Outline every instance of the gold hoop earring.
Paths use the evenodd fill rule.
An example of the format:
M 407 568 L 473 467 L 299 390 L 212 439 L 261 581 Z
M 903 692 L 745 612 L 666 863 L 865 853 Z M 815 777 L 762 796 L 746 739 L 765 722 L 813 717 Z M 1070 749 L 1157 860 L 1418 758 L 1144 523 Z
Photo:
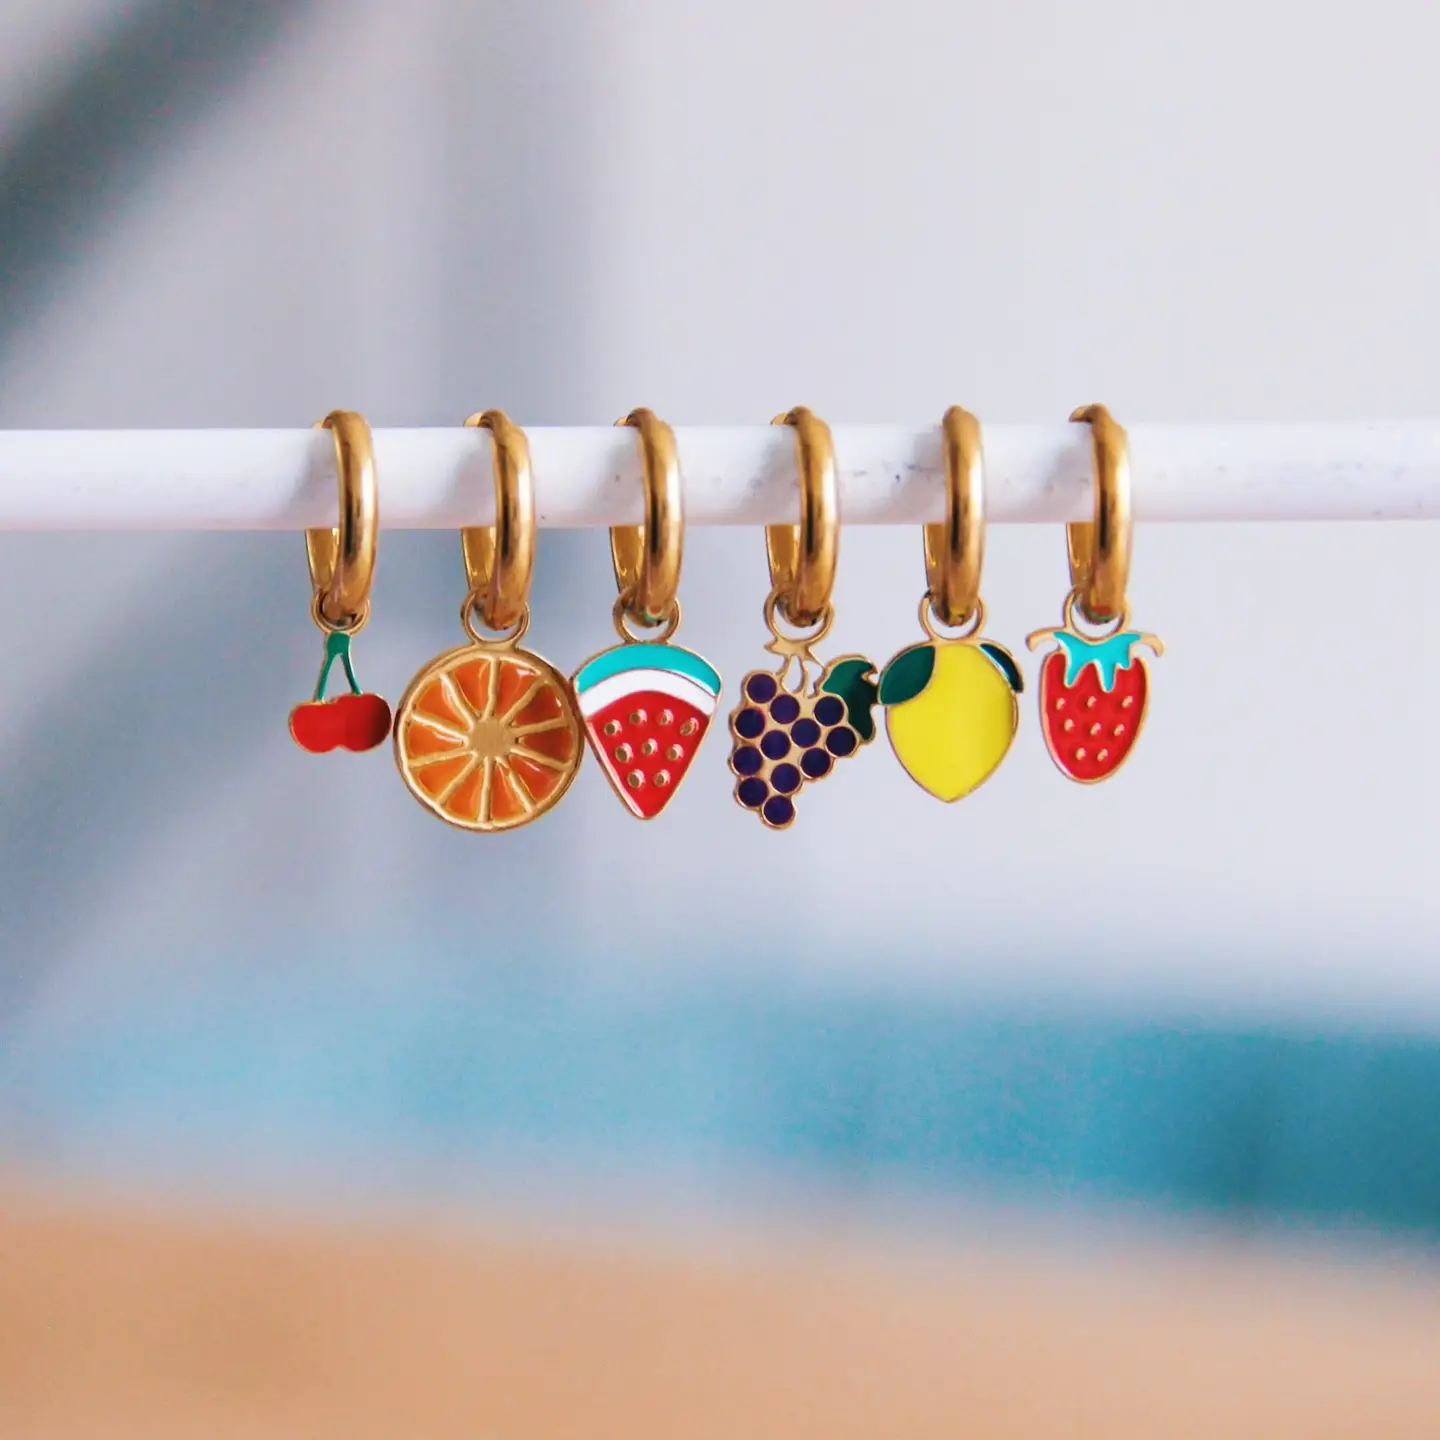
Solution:
M 583 754 L 579 720 L 565 679 L 546 659 L 518 645 L 529 626 L 528 598 L 534 551 L 534 502 L 528 441 L 501 411 L 491 409 L 466 421 L 490 431 L 496 492 L 496 525 L 462 530 L 463 554 L 469 586 L 460 617 L 470 642 L 435 658 L 414 677 L 399 704 L 395 728 L 395 755 L 400 774 L 416 799 L 438 817 L 464 830 L 489 833 L 513 829 L 539 818 L 557 804 L 572 783 Z M 481 624 L 502 633 L 490 638 L 481 633 Z
M 982 636 L 986 609 L 979 593 L 985 522 L 984 469 L 979 421 L 967 411 L 952 405 L 942 422 L 947 488 L 945 524 L 924 526 L 924 550 L 928 587 L 920 602 L 919 619 L 928 638 L 897 653 L 880 674 L 879 693 L 891 746 L 904 769 L 927 793 L 951 803 L 973 792 L 993 774 L 1008 753 L 1019 724 L 1018 696 L 1024 683 L 1013 656 L 1005 647 Z M 959 634 L 942 634 L 936 624 L 970 627 Z
M 1136 645 L 1147 645 L 1158 657 L 1165 648 L 1155 634 L 1131 630 L 1127 592 L 1132 536 L 1128 436 L 1103 404 L 1078 408 L 1069 418 L 1091 426 L 1096 490 L 1095 519 L 1066 526 L 1071 584 L 1064 606 L 1062 626 L 1033 632 L 1027 642 L 1031 650 L 1050 637 L 1059 643 L 1042 661 L 1039 700 L 1043 733 L 1052 758 L 1066 778 L 1089 785 L 1110 778 L 1130 756 L 1148 709 L 1148 671 L 1143 659 L 1134 653 Z M 1077 614 L 1092 625 L 1114 625 L 1097 636 L 1079 629 Z
M 767 551 L 772 585 L 762 612 L 773 639 L 764 647 L 782 660 L 776 671 L 754 670 L 744 677 L 740 703 L 730 716 L 732 743 L 729 765 L 736 778 L 734 797 L 742 808 L 756 812 L 767 829 L 788 829 L 795 817 L 794 798 L 804 786 L 827 777 L 837 761 L 851 756 L 875 737 L 873 709 L 877 699 L 873 662 L 861 655 L 846 655 L 825 663 L 817 659 L 812 650 L 828 633 L 834 620 L 831 598 L 838 547 L 839 516 L 833 444 L 828 425 L 802 406 L 775 419 L 795 429 L 800 483 L 800 524 L 767 526 Z M 778 616 L 809 632 L 792 637 L 781 632 Z
M 336 409 L 317 425 L 332 432 L 337 465 L 339 512 L 337 527 L 307 529 L 305 539 L 312 591 L 311 618 L 325 636 L 323 660 L 312 698 L 292 708 L 288 728 L 297 744 L 313 754 L 341 748 L 359 752 L 378 746 L 391 732 L 390 706 L 380 695 L 361 691 L 352 662 L 351 638 L 367 624 L 378 544 L 378 489 L 370 429 L 361 414 Z M 339 662 L 351 692 L 331 699 L 325 695 L 335 662 Z
M 681 608 L 677 592 L 683 554 L 683 490 L 673 430 L 649 410 L 640 408 L 616 423 L 636 429 L 641 451 L 646 516 L 643 527 L 611 527 L 610 540 L 618 593 L 612 614 L 621 643 L 590 658 L 573 675 L 571 685 L 588 740 L 613 789 L 633 816 L 646 821 L 665 809 L 687 773 L 717 707 L 722 683 L 719 673 L 699 654 L 669 642 L 681 622 Z M 659 630 L 652 639 L 630 631 L 629 624 Z

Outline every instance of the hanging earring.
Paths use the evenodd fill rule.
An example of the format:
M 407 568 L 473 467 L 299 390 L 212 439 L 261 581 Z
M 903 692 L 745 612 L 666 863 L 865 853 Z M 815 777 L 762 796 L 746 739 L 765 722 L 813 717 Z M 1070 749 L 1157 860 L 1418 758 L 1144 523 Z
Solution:
M 1132 533 L 1128 441 L 1126 432 L 1102 404 L 1079 408 L 1069 418 L 1091 425 L 1096 493 L 1095 520 L 1066 526 L 1072 587 L 1065 601 L 1063 626 L 1031 633 L 1027 643 L 1032 650 L 1049 637 L 1059 643 L 1042 661 L 1039 701 L 1045 741 L 1056 766 L 1071 780 L 1089 784 L 1110 778 L 1127 759 L 1139 735 L 1148 705 L 1148 675 L 1144 660 L 1133 652 L 1138 644 L 1148 646 L 1157 656 L 1163 654 L 1163 642 L 1153 634 L 1131 630 L 1127 595 Z M 1114 625 L 1108 632 L 1088 636 L 1076 623 L 1076 610 L 1093 626 Z
M 565 678 L 545 659 L 518 646 L 529 625 L 528 599 L 535 544 L 534 501 L 529 450 L 524 433 L 499 410 L 489 410 L 465 421 L 490 431 L 496 494 L 496 524 L 462 530 L 462 548 L 470 587 L 460 612 L 470 642 L 435 658 L 413 678 L 399 705 L 395 729 L 395 753 L 400 774 L 416 799 L 443 820 L 462 829 L 487 833 L 512 829 L 535 820 L 557 804 L 573 780 L 583 753 L 579 722 Z M 480 624 L 499 635 L 482 636 Z
M 974 415 L 953 405 L 943 417 L 942 431 L 947 487 L 946 522 L 924 526 L 924 553 L 928 587 L 920 603 L 920 623 L 929 638 L 896 654 L 881 673 L 878 692 L 892 749 L 911 778 L 934 797 L 951 803 L 975 791 L 1001 764 L 1016 734 L 1023 681 L 1013 656 L 1005 647 L 982 637 L 986 607 L 978 594 L 984 547 L 985 504 L 981 429 Z M 938 625 L 967 628 L 956 634 L 939 634 Z
M 800 525 L 767 525 L 767 551 L 772 587 L 764 605 L 764 617 L 773 637 L 765 648 L 782 659 L 777 671 L 753 670 L 743 679 L 740 705 L 730 714 L 733 747 L 729 764 L 736 777 L 735 800 L 743 807 L 757 812 L 768 829 L 785 829 L 795 820 L 794 798 L 804 784 L 818 782 L 830 773 L 836 760 L 850 756 L 875 737 L 872 709 L 877 699 L 873 662 L 862 656 L 847 655 L 823 664 L 812 653 L 834 622 L 831 597 L 838 547 L 839 516 L 833 444 L 829 427 L 803 406 L 773 420 L 794 428 L 801 488 Z M 794 636 L 783 635 L 777 616 L 810 633 Z M 786 685 L 795 664 L 795 689 Z
M 312 699 L 294 707 L 288 720 L 292 738 L 306 751 L 321 753 L 341 748 L 359 752 L 378 746 L 391 732 L 390 706 L 380 695 L 362 692 L 351 661 L 351 639 L 367 624 L 378 543 L 378 498 L 372 439 L 368 425 L 359 413 L 335 410 L 318 424 L 332 432 L 339 480 L 339 525 L 335 529 L 317 528 L 306 531 L 306 551 L 312 586 L 311 616 L 325 636 L 324 658 Z M 340 663 L 351 693 L 331 699 L 325 694 L 335 662 Z
M 632 815 L 642 820 L 654 818 L 665 808 L 689 769 L 718 704 L 721 676 L 705 659 L 687 649 L 667 643 L 679 627 L 682 612 L 677 594 L 683 553 L 682 482 L 673 430 L 646 408 L 638 408 L 616 424 L 636 429 L 641 450 L 645 501 L 644 525 L 610 527 L 612 561 L 619 593 L 613 609 L 613 622 L 622 642 L 594 656 L 577 670 L 571 683 L 589 743 L 615 791 Z M 651 639 L 632 633 L 628 625 L 660 631 Z

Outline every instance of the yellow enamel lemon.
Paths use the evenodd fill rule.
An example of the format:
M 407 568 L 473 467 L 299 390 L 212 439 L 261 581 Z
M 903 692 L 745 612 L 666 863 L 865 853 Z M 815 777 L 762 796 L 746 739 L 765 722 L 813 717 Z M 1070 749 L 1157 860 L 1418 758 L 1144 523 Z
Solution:
M 886 722 L 891 745 L 904 768 L 921 787 L 944 802 L 959 800 L 982 784 L 1002 762 L 1017 731 L 1019 711 L 1015 693 L 1023 686 L 1014 660 L 1004 648 L 989 641 L 977 643 L 939 641 L 913 646 L 894 657 L 881 676 L 880 699 L 886 707 Z

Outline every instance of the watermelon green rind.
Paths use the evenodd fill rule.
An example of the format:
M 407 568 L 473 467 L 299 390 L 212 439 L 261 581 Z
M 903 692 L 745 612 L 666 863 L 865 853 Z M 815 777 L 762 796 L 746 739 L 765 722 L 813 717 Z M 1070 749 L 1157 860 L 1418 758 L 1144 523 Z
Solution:
M 888 706 L 901 704 L 919 695 L 928 684 L 933 674 L 935 663 L 935 647 L 928 643 L 921 643 L 903 650 L 891 659 L 880 676 L 879 687 L 879 703 Z
M 632 671 L 657 670 L 684 676 L 717 698 L 721 688 L 721 676 L 702 657 L 682 647 L 652 642 L 616 646 L 593 658 L 576 673 L 573 683 L 578 694 L 615 675 Z
M 577 688 L 576 698 L 583 717 L 587 719 L 624 697 L 645 692 L 657 692 L 671 696 L 690 705 L 707 717 L 713 714 L 718 702 L 717 695 L 688 676 L 671 670 L 648 668 L 624 670 L 592 683 L 583 692 Z

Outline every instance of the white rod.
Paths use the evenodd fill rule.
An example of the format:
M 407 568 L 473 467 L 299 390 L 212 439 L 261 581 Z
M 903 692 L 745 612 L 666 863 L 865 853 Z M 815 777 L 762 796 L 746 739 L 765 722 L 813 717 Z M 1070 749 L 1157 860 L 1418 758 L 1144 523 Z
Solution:
M 337 508 L 332 439 L 324 430 L 296 430 L 0 431 L 0 530 L 288 530 L 333 523 Z M 1339 425 L 1130 425 L 1135 516 L 1143 522 L 1440 518 L 1440 422 Z M 453 528 L 494 518 L 488 434 L 457 428 L 375 430 L 382 525 L 393 528 Z M 781 427 L 677 427 L 689 524 L 750 525 L 793 519 L 797 509 L 793 432 Z M 635 433 L 626 429 L 533 427 L 529 434 L 540 521 L 547 527 L 585 527 L 640 520 L 641 494 Z M 1054 524 L 1087 516 L 1091 503 L 1089 430 L 1084 425 L 992 425 L 984 427 L 989 520 Z M 914 523 L 942 518 L 943 482 L 938 427 L 834 426 L 843 520 L 849 524 Z

